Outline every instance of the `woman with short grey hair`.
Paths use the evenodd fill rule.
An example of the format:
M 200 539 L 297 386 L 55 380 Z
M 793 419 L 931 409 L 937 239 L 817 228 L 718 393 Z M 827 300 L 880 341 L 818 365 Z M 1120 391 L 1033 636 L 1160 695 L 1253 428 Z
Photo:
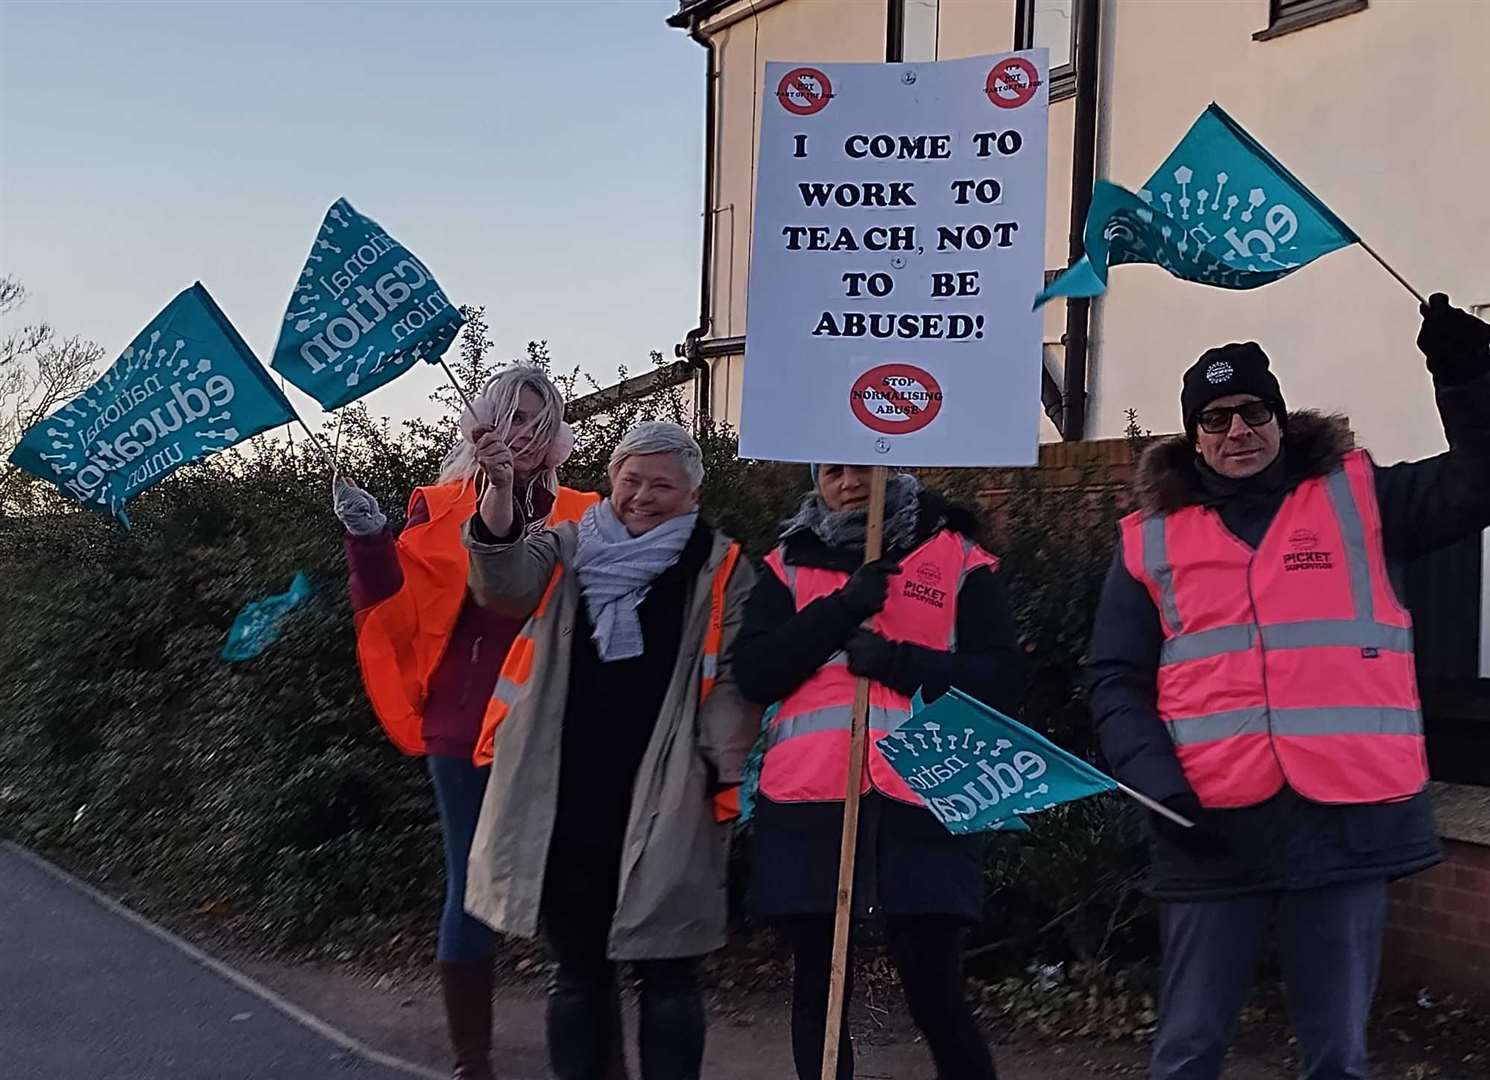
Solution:
M 699 443 L 678 424 L 647 422 L 626 431 L 609 459 L 610 495 L 574 523 L 529 531 L 512 514 L 510 452 L 493 433 L 475 446 L 490 488 L 467 528 L 471 590 L 480 605 L 530 620 L 503 671 L 476 753 L 493 764 L 468 867 L 467 911 L 497 931 L 531 939 L 541 930 L 556 963 L 547 1009 L 551 1067 L 558 1080 L 590 1080 L 600 1074 L 614 1033 L 610 1003 L 617 961 L 631 962 L 640 981 L 640 1058 L 644 1080 L 695 1080 L 700 1074 L 706 1021 L 695 972 L 697 958 L 724 944 L 728 821 L 747 754 L 759 729 L 759 711 L 740 698 L 732 674 L 732 646 L 755 575 L 736 543 L 707 525 L 698 512 L 704 469 Z
M 659 454 L 673 454 L 695 491 L 701 486 L 705 474 L 701 448 L 692 435 L 678 424 L 665 422 L 642 422 L 629 429 L 622 437 L 610 456 L 608 470 L 612 479 L 629 458 Z

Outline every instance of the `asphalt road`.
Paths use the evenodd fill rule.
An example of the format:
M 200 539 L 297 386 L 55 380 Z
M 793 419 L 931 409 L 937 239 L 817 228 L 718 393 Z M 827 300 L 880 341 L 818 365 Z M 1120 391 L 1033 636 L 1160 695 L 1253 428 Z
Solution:
M 111 903 L 16 847 L 0 844 L 0 1073 L 8 1080 L 314 1080 L 345 1077 L 360 1080 L 397 1080 L 438 1075 L 382 1057 Z

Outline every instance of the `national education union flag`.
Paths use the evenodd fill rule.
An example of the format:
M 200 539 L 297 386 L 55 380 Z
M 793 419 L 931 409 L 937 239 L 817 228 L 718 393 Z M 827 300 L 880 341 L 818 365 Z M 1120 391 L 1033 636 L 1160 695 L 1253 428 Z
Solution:
M 1252 289 L 1272 282 L 1337 249 L 1358 242 L 1357 235 L 1219 106 L 1212 102 L 1158 170 L 1136 194 L 1104 180 L 1096 183 L 1084 230 L 1085 255 L 1035 298 L 1036 309 L 1054 297 L 1091 297 L 1106 291 L 1109 267 L 1131 263 L 1154 263 L 1181 279 L 1229 289 Z
M 200 282 L 175 297 L 141 332 L 92 387 L 28 431 L 9 458 L 22 469 L 57 485 L 67 495 L 84 505 L 108 511 L 128 526 L 123 507 L 127 500 L 177 469 L 294 419 L 293 408 Z
M 950 832 L 957 834 L 1022 828 L 1020 817 L 1120 787 L 1115 780 L 1025 726 L 953 687 L 931 704 L 922 708 L 917 698 L 912 716 L 894 731 L 879 738 L 876 744 L 889 763 Z
M 452 343 L 465 319 L 447 298 L 425 264 L 343 198 L 333 204 L 322 223 L 287 308 L 271 366 L 330 411 L 344 405 L 398 377 L 417 361 L 438 362 Z

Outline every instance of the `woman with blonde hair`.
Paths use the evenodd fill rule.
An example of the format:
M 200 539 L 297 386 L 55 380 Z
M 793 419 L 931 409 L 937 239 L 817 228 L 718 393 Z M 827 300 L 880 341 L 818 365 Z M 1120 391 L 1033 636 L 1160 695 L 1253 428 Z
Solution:
M 563 397 L 539 368 L 515 365 L 493 377 L 460 416 L 461 436 L 448 454 L 436 482 L 412 492 L 405 527 L 395 538 L 374 496 L 347 481 L 336 482 L 333 509 L 344 526 L 360 666 L 369 701 L 393 742 L 405 754 L 426 756 L 440 818 L 446 864 L 446 896 L 439 929 L 438 956 L 446 1014 L 455 1057 L 455 1078 L 490 1079 L 493 936 L 463 911 L 467 858 L 489 769 L 473 764 L 472 752 L 504 659 L 523 622 L 472 603 L 467 587 L 468 561 L 460 530 L 488 486 L 476 462 L 475 443 L 496 432 L 510 448 L 513 483 L 505 494 L 512 512 L 539 530 L 547 521 L 574 520 L 599 497 L 559 487 L 556 471 L 573 449 L 573 434 L 563 420 Z

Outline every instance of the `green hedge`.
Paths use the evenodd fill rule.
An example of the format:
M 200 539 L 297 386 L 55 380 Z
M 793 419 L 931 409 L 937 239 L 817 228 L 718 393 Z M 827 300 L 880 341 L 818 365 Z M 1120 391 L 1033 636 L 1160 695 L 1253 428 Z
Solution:
M 339 527 L 330 511 L 327 469 L 303 440 L 292 448 L 282 438 L 185 469 L 136 500 L 130 532 L 63 502 L 39 484 L 25 491 L 25 511 L 0 517 L 0 601 L 6 616 L 0 655 L 0 833 L 35 847 L 164 914 L 211 913 L 244 942 L 276 949 L 357 948 L 384 943 L 393 931 L 432 934 L 441 876 L 438 824 L 422 767 L 392 750 L 365 703 L 358 681 Z M 1025 840 L 1001 841 L 990 864 L 989 916 L 980 940 L 999 967 L 1041 959 L 1120 959 L 1143 951 L 1132 884 L 1142 864 L 1131 816 L 1108 799 L 1045 814 Z M 1006 501 L 993 545 L 1003 554 L 1033 670 L 1026 719 L 1073 749 L 1089 753 L 1091 736 L 1076 678 L 1096 593 L 1110 550 L 1112 507 L 1050 494 L 1029 482 Z M 807 483 L 803 467 L 738 461 L 732 433 L 709 427 L 700 435 L 706 454 L 705 511 L 759 556 Z M 339 453 L 344 472 L 370 488 L 398 524 L 409 489 L 432 478 L 453 435 L 453 420 L 391 429 L 355 407 L 344 411 Z M 306 570 L 318 592 L 272 648 L 248 664 L 226 664 L 217 657 L 228 628 L 243 603 L 285 589 L 297 568 Z M 682 400 L 666 393 L 585 424 L 565 482 L 597 488 L 614 438 L 638 418 L 682 416 Z M 473 358 L 472 382 L 481 375 L 484 349 Z

